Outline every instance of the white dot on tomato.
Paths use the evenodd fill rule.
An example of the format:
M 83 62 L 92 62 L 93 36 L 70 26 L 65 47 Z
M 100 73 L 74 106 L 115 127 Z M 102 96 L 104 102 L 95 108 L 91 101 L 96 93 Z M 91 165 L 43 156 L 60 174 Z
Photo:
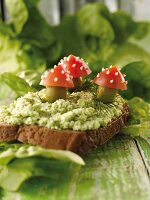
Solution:
M 58 78 L 56 76 L 54 79 L 54 82 L 57 82 L 58 80 Z

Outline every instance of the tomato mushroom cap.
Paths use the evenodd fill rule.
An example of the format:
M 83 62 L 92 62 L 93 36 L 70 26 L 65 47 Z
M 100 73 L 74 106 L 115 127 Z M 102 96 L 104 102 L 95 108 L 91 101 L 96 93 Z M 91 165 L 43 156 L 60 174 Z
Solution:
M 111 88 L 114 89 L 127 90 L 127 81 L 125 81 L 124 77 L 126 76 L 122 74 L 114 64 L 114 66 L 110 66 L 110 68 L 102 69 L 102 72 L 98 73 L 96 77 L 94 78 L 93 82 L 100 86 L 105 87 Z
M 49 86 L 60 87 L 73 88 L 74 86 L 72 79 L 72 78 L 64 69 L 61 65 L 57 65 L 59 66 L 56 66 L 48 71 L 47 71 L 42 75 L 40 85 Z
M 80 77 L 89 75 L 91 73 L 91 69 L 89 67 L 87 63 L 85 63 L 83 59 L 75 56 L 71 54 L 72 55 L 67 56 L 69 57 L 63 57 L 65 58 L 61 60 L 60 63 L 63 67 L 64 68 L 68 71 L 69 74 L 73 76 L 73 78 L 78 78 Z

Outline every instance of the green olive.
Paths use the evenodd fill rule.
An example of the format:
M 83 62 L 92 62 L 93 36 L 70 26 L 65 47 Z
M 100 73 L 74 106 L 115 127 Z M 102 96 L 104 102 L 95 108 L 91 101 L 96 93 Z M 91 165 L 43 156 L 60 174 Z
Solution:
M 117 94 L 117 90 L 115 89 L 103 87 L 99 86 L 98 89 L 97 94 L 97 98 L 101 101 L 105 103 L 109 103 L 113 102 Z
M 67 89 L 64 87 L 47 87 L 45 93 L 45 100 L 52 103 L 59 99 L 66 99 L 67 93 Z

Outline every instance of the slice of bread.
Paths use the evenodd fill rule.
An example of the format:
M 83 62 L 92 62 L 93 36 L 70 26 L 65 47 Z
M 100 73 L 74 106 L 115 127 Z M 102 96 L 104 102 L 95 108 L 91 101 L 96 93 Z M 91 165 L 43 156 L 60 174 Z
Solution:
M 87 131 L 83 131 L 61 130 L 52 130 L 45 127 L 41 127 L 36 125 L 24 125 L 26 124 L 19 126 L 15 125 L 1 124 L 0 127 L 0 141 L 10 141 L 17 140 L 24 143 L 27 143 L 35 145 L 39 145 L 45 148 L 55 149 L 68 150 L 72 151 L 80 155 L 83 155 L 87 153 L 92 149 L 107 142 L 110 139 L 116 134 L 117 134 L 124 125 L 127 120 L 129 116 L 129 112 L 128 105 L 125 103 L 123 107 L 122 114 L 118 117 L 117 118 L 112 120 L 106 127 L 102 127 L 96 130 Z
M 3 123 L 1 123 L 0 126 L 0 142 L 7 142 L 17 140 L 17 135 L 19 128 L 19 126 L 18 125 L 14 125 Z

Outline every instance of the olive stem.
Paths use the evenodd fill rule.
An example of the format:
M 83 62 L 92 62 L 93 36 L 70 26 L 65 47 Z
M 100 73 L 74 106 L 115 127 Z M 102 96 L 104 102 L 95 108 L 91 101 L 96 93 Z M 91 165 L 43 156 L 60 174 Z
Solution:
M 113 102 L 116 96 L 118 91 L 116 89 L 103 87 L 101 86 L 99 86 L 97 92 L 97 98 L 104 103 L 109 103 Z
M 73 91 L 78 90 L 82 88 L 82 77 L 77 77 L 79 78 L 73 78 L 74 87 L 73 88 L 69 88 L 70 93 L 71 92 L 75 92 Z
M 82 77 L 78 77 L 80 78 L 73 78 L 74 88 L 78 88 L 82 87 Z
M 59 99 L 66 99 L 67 93 L 67 89 L 64 87 L 55 87 L 53 86 L 49 87 L 50 86 L 46 87 L 45 94 L 45 100 L 51 103 L 52 103 Z

